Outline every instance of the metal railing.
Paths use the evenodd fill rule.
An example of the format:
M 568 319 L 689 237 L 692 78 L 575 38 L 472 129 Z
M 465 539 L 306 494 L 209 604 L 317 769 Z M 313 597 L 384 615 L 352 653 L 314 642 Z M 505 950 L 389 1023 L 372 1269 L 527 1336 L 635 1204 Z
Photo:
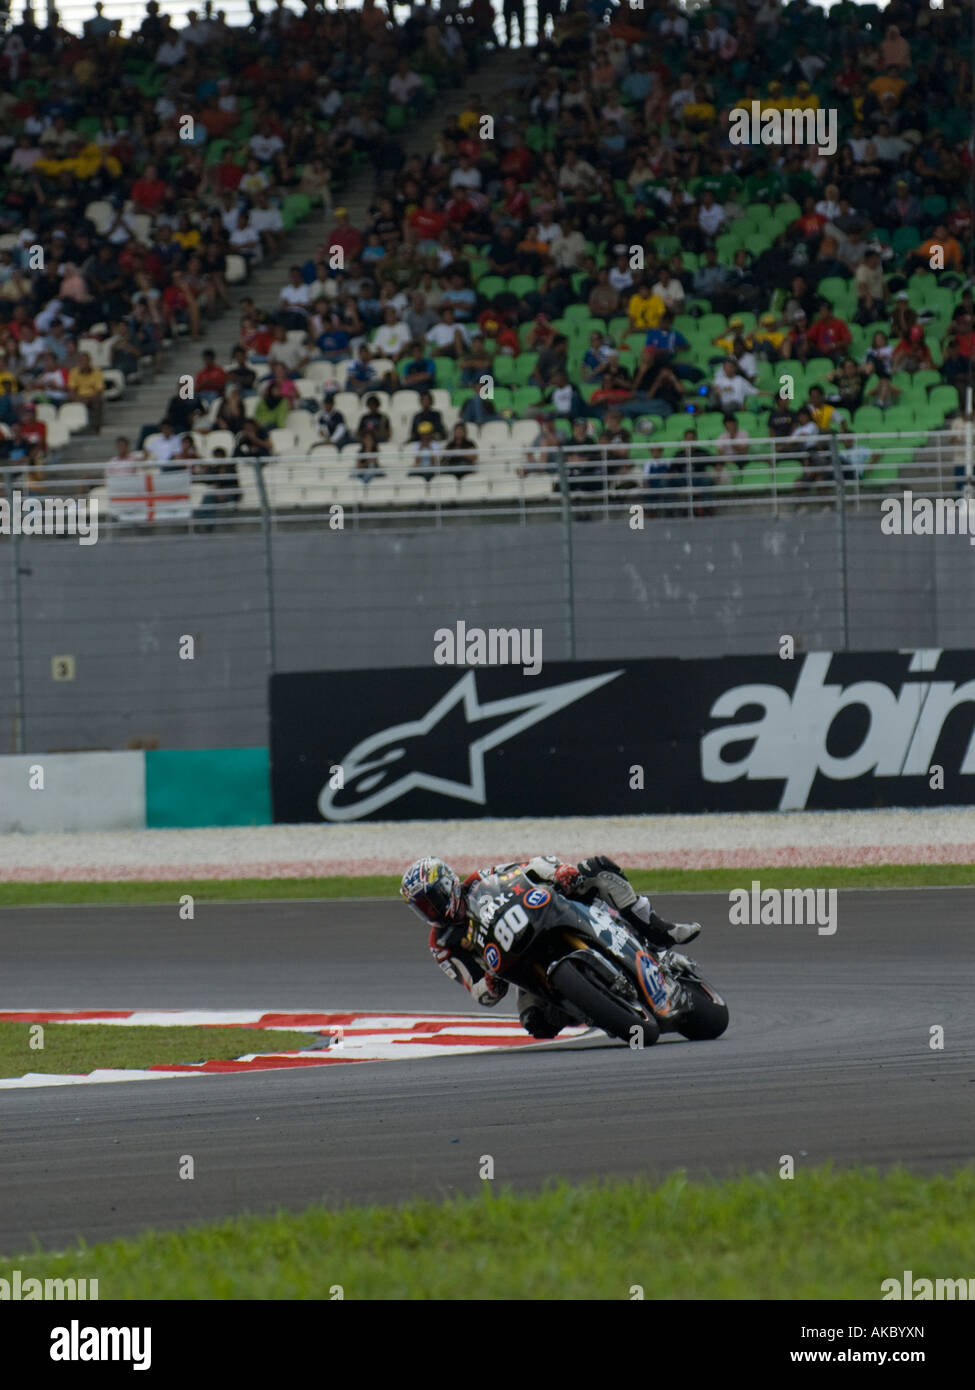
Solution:
M 609 519 L 638 504 L 656 517 L 690 519 L 746 511 L 772 514 L 841 505 L 857 511 L 876 507 L 887 493 L 908 489 L 919 494 L 951 496 L 972 476 L 971 422 L 961 429 L 771 438 L 640 441 L 636 443 L 470 441 L 470 447 L 384 445 L 370 452 L 318 443 L 306 452 L 230 458 L 175 458 L 166 463 L 138 457 L 105 465 L 53 463 L 36 472 L 17 460 L 0 466 L 0 497 L 71 498 L 97 505 L 100 534 L 124 537 L 162 530 L 194 533 L 316 525 L 429 524 L 516 519 L 520 522 L 571 515 Z
M 485 589 L 467 586 L 465 602 L 515 613 L 534 607 L 552 633 L 552 652 L 571 660 L 617 650 L 669 655 L 762 649 L 779 622 L 795 622 L 839 650 L 864 641 L 865 583 L 898 601 L 899 552 L 883 545 L 880 508 L 905 493 L 941 500 L 959 528 L 973 489 L 971 424 L 938 431 L 775 440 L 645 441 L 627 445 L 512 443 L 478 435 L 475 459 L 386 446 L 364 461 L 355 447 L 264 458 L 173 459 L 170 463 L 53 464 L 41 469 L 16 460 L 0 467 L 0 706 L 7 749 L 112 745 L 113 729 L 166 728 L 167 712 L 183 688 L 162 653 L 160 632 L 206 630 L 223 652 L 194 711 L 217 728 L 229 706 L 225 672 L 234 669 L 233 699 L 247 707 L 238 739 L 259 740 L 267 674 L 307 663 L 370 665 L 391 650 L 393 664 L 410 664 L 410 639 L 451 589 L 451 575 L 504 554 Z M 70 696 L 51 667 L 62 655 L 77 654 L 89 684 Z M 931 645 L 949 616 L 947 600 L 912 630 Z M 940 577 L 929 568 L 923 583 L 956 585 L 970 554 L 966 545 Z M 128 724 L 100 716 L 118 696 L 128 709 Z M 781 586 L 793 570 L 798 578 L 787 594 Z

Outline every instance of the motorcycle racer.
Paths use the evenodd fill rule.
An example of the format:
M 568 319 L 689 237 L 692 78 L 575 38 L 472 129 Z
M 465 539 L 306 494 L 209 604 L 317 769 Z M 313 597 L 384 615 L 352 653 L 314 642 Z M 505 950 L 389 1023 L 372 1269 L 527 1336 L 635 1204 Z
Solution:
M 436 857 L 423 857 L 413 862 L 402 876 L 400 893 L 414 912 L 430 924 L 429 947 L 438 965 L 450 978 L 463 985 L 480 1006 L 493 1007 L 507 995 L 508 983 L 489 970 L 473 945 L 468 897 L 473 887 L 487 876 L 520 868 L 533 882 L 550 885 L 565 897 L 588 903 L 598 897 L 618 911 L 633 931 L 646 945 L 656 949 L 682 945 L 696 938 L 701 930 L 700 923 L 670 923 L 657 915 L 647 897 L 637 894 L 616 862 L 600 854 L 572 866 L 552 856 L 538 856 L 522 863 L 513 862 L 474 872 L 462 881 L 451 867 Z M 515 996 L 521 1025 L 535 1038 L 552 1038 L 572 1021 L 563 1011 L 519 988 Z

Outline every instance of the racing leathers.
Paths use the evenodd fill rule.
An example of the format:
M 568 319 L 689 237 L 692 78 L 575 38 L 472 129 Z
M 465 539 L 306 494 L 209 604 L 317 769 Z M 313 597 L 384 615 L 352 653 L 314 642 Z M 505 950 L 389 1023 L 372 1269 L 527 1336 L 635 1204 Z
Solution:
M 475 872 L 462 882 L 462 890 L 465 908 L 472 888 L 486 877 L 520 868 L 535 883 L 549 885 L 566 897 L 587 903 L 598 897 L 617 910 L 637 936 L 650 947 L 659 949 L 683 944 L 699 935 L 700 924 L 670 923 L 656 915 L 648 898 L 637 894 L 617 864 L 601 855 L 570 865 L 552 856 L 539 856 L 522 863 L 516 861 Z M 489 970 L 474 945 L 471 929 L 472 919 L 468 910 L 460 923 L 432 927 L 428 943 L 438 965 L 451 978 L 464 986 L 481 1007 L 494 1007 L 508 994 L 508 983 Z M 553 1037 L 573 1020 L 551 1003 L 520 988 L 516 989 L 516 1004 L 522 1025 L 536 1038 Z

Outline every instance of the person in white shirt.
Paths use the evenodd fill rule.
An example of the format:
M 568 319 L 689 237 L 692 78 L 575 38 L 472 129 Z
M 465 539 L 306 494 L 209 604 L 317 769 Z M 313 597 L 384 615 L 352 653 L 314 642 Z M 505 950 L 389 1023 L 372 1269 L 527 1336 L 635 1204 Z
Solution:
M 159 433 L 148 436 L 145 442 L 145 451 L 151 459 L 160 463 L 168 463 L 180 453 L 182 446 L 182 439 L 174 430 L 171 422 L 167 418 L 161 424 Z
M 539 219 L 536 229 L 537 241 L 549 245 L 562 237 L 563 233 L 561 225 L 553 220 L 550 207 L 541 207 L 539 211 Z
M 384 311 L 384 322 L 376 331 L 370 346 L 383 357 L 395 360 L 411 342 L 411 336 L 405 324 L 400 321 L 395 308 L 388 304 Z
M 702 200 L 697 217 L 698 225 L 703 233 L 710 238 L 715 237 L 725 222 L 725 214 L 723 208 L 716 201 L 712 190 L 706 189 L 702 196 Z
M 465 326 L 454 321 L 454 312 L 449 306 L 441 311 L 441 322 L 433 326 L 426 334 L 426 340 L 440 352 L 449 355 L 454 355 L 468 345 L 470 341 L 469 333 Z
M 656 295 L 661 298 L 672 313 L 679 313 L 685 301 L 685 292 L 682 283 L 674 277 L 667 267 L 662 267 L 658 279 L 652 288 L 652 294 Z
M 839 198 L 839 187 L 835 184 L 826 185 L 824 198 L 815 204 L 815 212 L 826 217 L 831 222 L 842 213 Z
M 742 408 L 749 397 L 759 394 L 757 388 L 739 374 L 737 363 L 730 357 L 722 363 L 712 384 L 712 390 L 720 402 L 720 408 L 724 413 L 733 412 Z
M 581 159 L 575 150 L 570 148 L 566 151 L 563 164 L 558 177 L 558 188 L 564 192 L 580 192 L 586 195 L 594 194 L 598 188 L 598 176 L 593 166 L 585 160 Z
M 253 155 L 262 163 L 268 163 L 276 153 L 285 149 L 283 140 L 277 135 L 257 131 L 250 138 L 249 147 Z
M 303 280 L 300 268 L 292 265 L 289 270 L 289 281 L 281 290 L 279 294 L 279 303 L 283 308 L 301 311 L 307 311 L 313 302 L 311 285 Z
M 609 281 L 612 288 L 621 293 L 634 285 L 635 279 L 625 254 L 620 254 L 617 258 L 615 265 L 609 270 Z
M 185 44 L 179 36 L 174 32 L 161 44 L 155 55 L 155 60 L 158 65 L 165 67 L 173 67 L 182 62 L 187 56 L 188 51 Z
M 423 89 L 424 85 L 420 76 L 410 69 L 406 60 L 400 60 L 397 71 L 389 80 L 387 89 L 396 104 L 409 105 L 414 94 Z
M 482 176 L 480 171 L 472 162 L 469 155 L 461 154 L 458 165 L 451 173 L 449 183 L 451 189 L 461 187 L 477 191 L 482 188 Z

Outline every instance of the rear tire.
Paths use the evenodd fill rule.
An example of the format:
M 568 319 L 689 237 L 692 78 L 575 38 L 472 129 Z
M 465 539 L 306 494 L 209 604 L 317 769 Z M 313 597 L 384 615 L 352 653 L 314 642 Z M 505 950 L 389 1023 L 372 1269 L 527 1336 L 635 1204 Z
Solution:
M 697 981 L 684 980 L 683 985 L 693 1002 L 693 1011 L 678 1023 L 678 1031 L 689 1040 L 712 1040 L 722 1035 L 728 1026 L 729 1012 L 726 1004 L 717 1004 L 701 985 Z
M 659 1026 L 654 1018 L 641 1018 L 583 973 L 575 961 L 565 960 L 555 967 L 550 978 L 554 989 L 583 1013 L 586 1018 L 610 1036 L 630 1043 L 634 1027 L 641 1030 L 644 1046 L 652 1046 L 659 1039 Z

